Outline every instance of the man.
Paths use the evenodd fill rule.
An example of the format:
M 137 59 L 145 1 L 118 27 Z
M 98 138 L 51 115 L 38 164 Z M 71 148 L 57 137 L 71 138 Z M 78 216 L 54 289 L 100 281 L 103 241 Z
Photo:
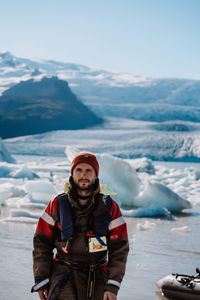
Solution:
M 99 165 L 95 155 L 88 152 L 81 152 L 76 155 L 71 164 L 71 175 L 69 179 L 69 188 L 67 192 L 58 196 L 50 202 L 45 211 L 39 220 L 34 238 L 33 263 L 35 282 L 31 292 L 37 291 L 41 300 L 84 300 L 88 299 L 101 300 L 116 300 L 118 291 L 125 272 L 126 263 L 128 252 L 128 241 L 126 225 L 119 208 L 116 202 L 108 196 L 103 195 L 100 191 L 99 181 L 98 177 L 99 171 Z

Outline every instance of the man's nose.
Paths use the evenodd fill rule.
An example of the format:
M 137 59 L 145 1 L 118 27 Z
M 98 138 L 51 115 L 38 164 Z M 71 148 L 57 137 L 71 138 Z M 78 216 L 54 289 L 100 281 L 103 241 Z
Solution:
M 88 172 L 84 171 L 82 173 L 82 178 L 87 178 L 87 173 Z

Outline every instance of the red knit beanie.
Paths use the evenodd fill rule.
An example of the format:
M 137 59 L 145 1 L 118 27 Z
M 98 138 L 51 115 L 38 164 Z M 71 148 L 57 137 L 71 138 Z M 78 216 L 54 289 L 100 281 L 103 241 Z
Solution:
M 98 176 L 99 172 L 99 165 L 97 159 L 95 155 L 89 152 L 79 152 L 74 158 L 71 165 L 71 176 L 72 174 L 74 169 L 78 164 L 82 163 L 86 163 L 91 165 L 94 169 L 97 176 Z

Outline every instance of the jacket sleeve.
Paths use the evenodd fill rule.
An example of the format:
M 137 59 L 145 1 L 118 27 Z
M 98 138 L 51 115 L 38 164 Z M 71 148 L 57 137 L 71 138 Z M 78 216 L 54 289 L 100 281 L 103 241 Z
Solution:
M 43 213 L 39 219 L 34 237 L 33 242 L 33 269 L 35 281 L 35 284 L 32 289 L 32 292 L 37 291 L 42 288 L 48 284 L 50 275 L 52 262 L 53 258 L 53 251 L 54 247 L 53 242 L 53 229 L 55 225 L 55 221 L 53 217 L 58 209 L 57 206 L 57 197 L 52 201 L 50 202 Z
M 119 207 L 115 201 L 111 199 L 111 207 L 110 211 L 112 218 L 111 222 L 109 226 L 109 230 L 108 253 L 108 263 L 107 268 L 108 280 L 106 285 L 105 290 L 112 292 L 115 294 L 117 294 L 121 284 L 125 271 L 129 247 L 127 229 L 127 227 L 120 210 Z

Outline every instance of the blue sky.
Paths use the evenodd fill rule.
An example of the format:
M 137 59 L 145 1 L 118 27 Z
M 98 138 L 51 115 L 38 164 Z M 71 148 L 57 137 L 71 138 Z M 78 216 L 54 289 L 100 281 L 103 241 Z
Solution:
M 172 77 L 200 79 L 200 0 L 194 0 L 66 0 L 36 0 L 32 1 L 26 0 L 1 0 L 0 19 L 0 51 L 7 50 L 14 55 L 22 57 L 50 59 L 81 64 L 87 66 L 130 73 L 136 75 L 152 77 Z

